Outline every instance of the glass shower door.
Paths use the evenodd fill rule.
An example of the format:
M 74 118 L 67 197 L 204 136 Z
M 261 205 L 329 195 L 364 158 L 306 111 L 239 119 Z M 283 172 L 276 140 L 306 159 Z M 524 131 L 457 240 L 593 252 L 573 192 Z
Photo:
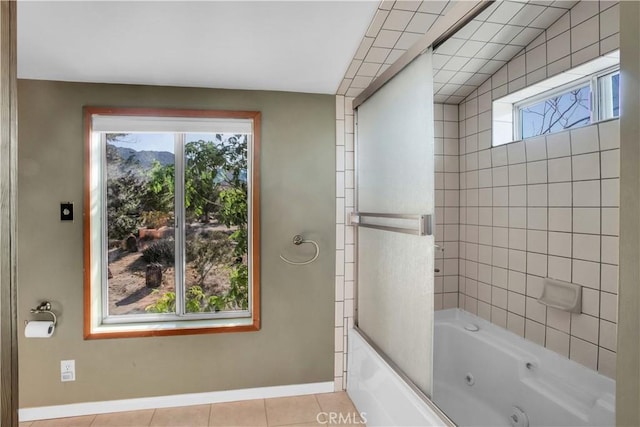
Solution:
M 433 292 L 434 284 L 434 239 L 430 229 L 434 205 L 433 99 L 431 51 L 419 57 L 357 108 L 357 200 L 358 212 L 353 217 L 358 226 L 357 237 L 358 259 L 357 326 L 402 372 L 429 397 L 432 391 Z

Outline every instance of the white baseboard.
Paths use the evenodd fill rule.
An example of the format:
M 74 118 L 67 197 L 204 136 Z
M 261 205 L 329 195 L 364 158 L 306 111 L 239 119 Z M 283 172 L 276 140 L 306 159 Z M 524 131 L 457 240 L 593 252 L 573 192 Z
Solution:
M 51 406 L 25 408 L 19 409 L 19 422 L 87 415 L 139 410 L 208 404 L 266 398 L 283 397 L 334 392 L 334 381 L 323 382 L 244 389 L 163 396 L 95 402 L 90 402 Z

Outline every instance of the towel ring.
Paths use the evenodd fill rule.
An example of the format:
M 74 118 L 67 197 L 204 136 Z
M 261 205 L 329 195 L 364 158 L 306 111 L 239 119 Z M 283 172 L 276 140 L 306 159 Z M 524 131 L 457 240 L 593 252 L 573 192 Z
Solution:
M 315 241 L 311 240 L 306 240 L 300 235 L 295 235 L 292 240 L 292 243 L 297 246 L 298 246 L 304 243 L 309 243 L 314 245 L 316 253 L 310 260 L 302 262 L 291 261 L 286 258 L 280 253 L 280 258 L 285 262 L 291 265 L 307 265 L 315 261 L 318 257 L 320 253 L 320 250 L 318 245 Z

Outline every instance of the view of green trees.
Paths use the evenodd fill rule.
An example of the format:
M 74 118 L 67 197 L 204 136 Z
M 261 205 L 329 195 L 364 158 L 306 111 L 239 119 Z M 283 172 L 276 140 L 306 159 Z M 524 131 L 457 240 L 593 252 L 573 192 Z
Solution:
M 211 140 L 200 139 L 187 142 L 184 147 L 185 264 L 185 311 L 192 312 L 247 309 L 249 300 L 247 255 L 248 235 L 247 135 L 211 134 Z M 149 265 L 161 265 L 165 275 L 174 270 L 176 261 L 174 236 L 176 175 L 174 155 L 170 152 L 130 150 L 117 142 L 128 136 L 124 134 L 108 134 L 107 139 L 107 230 L 110 246 L 117 253 L 111 258 L 118 260 L 125 256 L 131 256 L 130 270 L 133 277 Z M 176 297 L 175 290 L 158 289 L 152 291 L 156 298 L 144 308 L 146 312 L 157 313 L 175 312 Z M 131 241 L 135 237 L 135 249 L 122 242 Z

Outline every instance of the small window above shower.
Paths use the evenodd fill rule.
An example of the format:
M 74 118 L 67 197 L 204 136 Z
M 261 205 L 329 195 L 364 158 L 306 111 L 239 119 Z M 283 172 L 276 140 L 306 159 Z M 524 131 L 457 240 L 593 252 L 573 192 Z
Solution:
M 493 130 L 492 147 L 533 137 L 555 133 L 619 117 L 620 113 L 619 96 L 619 52 L 617 51 L 592 61 L 493 101 Z

